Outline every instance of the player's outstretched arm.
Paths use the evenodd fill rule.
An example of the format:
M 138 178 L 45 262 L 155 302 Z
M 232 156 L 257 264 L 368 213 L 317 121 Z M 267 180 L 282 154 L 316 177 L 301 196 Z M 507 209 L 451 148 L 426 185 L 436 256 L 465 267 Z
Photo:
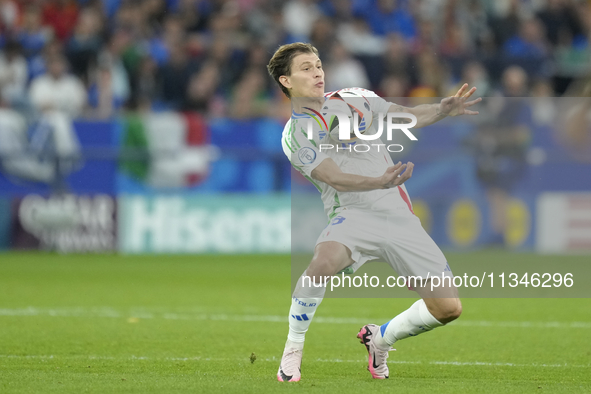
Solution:
M 406 112 L 415 115 L 417 119 L 417 124 L 413 127 L 418 128 L 430 125 L 448 116 L 469 115 L 478 115 L 478 112 L 466 109 L 478 103 L 483 99 L 479 98 L 470 101 L 466 101 L 476 92 L 476 86 L 468 90 L 468 84 L 464 84 L 454 96 L 443 98 L 439 104 L 426 104 L 413 107 L 406 107 L 394 104 L 389 108 L 389 112 Z
M 344 173 L 332 159 L 329 158 L 324 160 L 313 170 L 311 174 L 313 178 L 329 185 L 338 191 L 344 192 L 359 191 L 366 191 L 391 188 L 402 184 L 412 176 L 414 164 L 410 162 L 406 164 L 398 163 L 393 166 L 388 168 L 382 176 L 378 177 L 370 177 L 353 174 Z

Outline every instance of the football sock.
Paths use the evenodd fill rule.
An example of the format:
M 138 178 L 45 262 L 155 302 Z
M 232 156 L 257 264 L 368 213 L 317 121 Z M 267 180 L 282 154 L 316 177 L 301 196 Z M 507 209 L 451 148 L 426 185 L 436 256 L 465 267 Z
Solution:
M 406 338 L 410 336 L 415 336 L 443 325 L 430 313 L 423 299 L 415 302 L 410 308 L 396 316 L 390 321 L 381 326 L 379 332 L 375 336 L 374 341 L 379 348 L 387 349 L 398 340 Z
M 322 283 L 317 287 L 312 283 L 310 284 L 307 279 L 304 282 L 303 277 L 307 274 L 304 272 L 297 282 L 292 298 L 292 302 L 289 314 L 289 324 L 288 343 L 301 343 L 302 348 L 305 339 L 305 335 L 316 311 L 324 296 L 327 287 Z

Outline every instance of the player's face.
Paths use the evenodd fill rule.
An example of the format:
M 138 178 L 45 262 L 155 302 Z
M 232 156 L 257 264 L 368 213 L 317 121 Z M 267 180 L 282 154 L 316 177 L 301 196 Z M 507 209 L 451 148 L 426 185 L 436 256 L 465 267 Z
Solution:
M 321 61 L 315 54 L 308 53 L 304 53 L 293 57 L 291 69 L 291 76 L 286 77 L 287 87 L 291 89 L 291 97 L 323 97 L 324 93 L 324 72 Z

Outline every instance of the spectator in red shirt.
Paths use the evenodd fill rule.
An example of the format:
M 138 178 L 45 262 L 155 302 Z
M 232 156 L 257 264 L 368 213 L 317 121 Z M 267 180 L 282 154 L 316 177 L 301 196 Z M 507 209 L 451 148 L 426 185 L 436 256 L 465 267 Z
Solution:
M 54 30 L 56 36 L 62 41 L 68 38 L 76 25 L 79 9 L 75 0 L 51 0 L 46 3 L 43 8 L 43 20 L 45 25 L 50 25 Z

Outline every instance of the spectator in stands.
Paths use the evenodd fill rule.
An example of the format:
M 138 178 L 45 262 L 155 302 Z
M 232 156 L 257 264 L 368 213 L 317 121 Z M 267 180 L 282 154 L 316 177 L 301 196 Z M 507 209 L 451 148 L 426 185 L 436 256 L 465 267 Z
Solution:
M 188 86 L 187 95 L 187 102 L 184 109 L 198 112 L 204 115 L 222 115 L 223 108 L 219 108 L 223 101 L 216 92 L 219 86 L 220 74 L 219 70 L 213 62 L 208 62 L 201 67 L 200 71 L 192 75 Z
M 165 0 L 143 0 L 142 2 L 136 5 L 136 12 L 138 11 L 137 8 L 141 8 L 141 12 L 144 14 L 146 22 L 148 26 L 152 32 L 157 32 L 163 25 L 167 12 L 167 5 Z
M 176 11 L 175 9 L 176 14 L 180 16 L 184 29 L 189 33 L 203 32 L 207 27 L 207 17 L 208 11 L 204 2 L 201 2 L 193 0 L 178 0 L 178 5 Z
M 371 88 L 376 89 L 379 85 L 381 79 L 384 74 L 384 56 L 387 56 L 384 38 L 373 33 L 364 19 L 357 17 L 347 22 L 342 23 L 335 29 L 330 25 L 327 27 L 335 30 L 339 41 L 355 58 L 361 62 L 368 76 Z M 400 54 L 397 53 L 390 56 L 395 57 Z M 330 54 L 330 50 L 326 52 Z
M 335 30 L 331 23 L 330 19 L 325 17 L 321 17 L 313 23 L 310 35 L 310 42 L 318 49 L 319 53 L 330 53 L 330 51 L 335 42 Z
M 88 73 L 91 66 L 96 63 L 96 59 L 102 45 L 102 32 L 103 28 L 100 14 L 94 8 L 86 8 L 80 13 L 73 33 L 66 45 L 66 53 L 71 66 L 72 73 L 88 84 Z
M 491 94 L 491 90 L 492 88 L 490 79 L 487 71 L 483 64 L 477 61 L 473 61 L 466 64 L 463 68 L 461 81 L 464 81 L 470 85 L 468 86 L 475 86 L 477 90 L 481 96 L 485 97 Z
M 238 119 L 244 119 L 259 118 L 265 116 L 269 116 L 269 100 L 266 83 L 268 80 L 260 68 L 251 68 L 245 72 L 233 91 L 230 104 L 229 113 L 230 117 Z
M 136 76 L 135 84 L 135 88 L 132 93 L 130 108 L 139 110 L 143 112 L 151 110 L 153 101 L 157 96 L 157 64 L 151 57 L 145 55 L 140 62 Z
M 133 3 L 124 2 L 118 9 L 111 21 L 111 27 L 114 29 L 120 28 L 129 30 L 135 38 L 139 40 L 147 38 L 149 35 L 148 31 L 149 29 L 147 25 L 145 15 L 142 8 L 138 7 L 135 7 Z
M 507 211 L 513 189 L 526 173 L 526 154 L 530 139 L 530 130 L 532 126 L 531 106 L 523 97 L 528 96 L 528 80 L 526 72 L 520 66 L 511 66 L 503 72 L 503 94 L 506 98 L 491 99 L 487 109 L 489 122 L 480 126 L 474 142 L 477 167 L 476 172 L 478 178 L 484 186 L 489 204 L 489 220 L 491 228 L 491 236 L 488 242 L 492 245 L 504 245 L 506 232 L 508 227 Z
M 35 78 L 31 83 L 29 94 L 31 102 L 35 109 L 42 113 L 50 111 L 57 111 L 68 116 L 71 119 L 78 117 L 82 112 L 86 104 L 86 92 L 83 84 L 78 78 L 67 73 L 67 62 L 64 56 L 57 55 L 48 59 L 47 68 L 47 73 Z
M 80 150 L 79 143 L 73 128 L 73 119 L 80 116 L 86 104 L 86 91 L 81 81 L 77 77 L 67 74 L 67 61 L 63 55 L 57 55 L 47 60 L 47 73 L 35 78 L 31 83 L 29 95 L 32 105 L 39 114 L 39 121 L 35 129 L 37 135 L 43 135 L 43 139 L 51 141 L 49 148 L 55 156 L 58 173 L 63 174 L 71 171 L 79 160 Z M 62 177 L 58 176 L 62 181 Z
M 116 29 L 112 34 L 102 52 L 98 56 L 98 64 L 99 70 L 97 75 L 100 81 L 106 83 L 110 80 L 111 104 L 116 108 L 121 108 L 128 100 L 131 94 L 130 82 L 128 72 L 123 59 L 124 54 L 132 44 L 132 38 L 130 33 L 125 29 Z M 91 86 L 91 97 L 94 105 L 95 104 L 101 90 L 96 83 Z M 103 92 L 108 86 L 102 86 Z
M 129 98 L 130 92 L 127 83 L 125 70 L 122 64 L 113 64 L 113 57 L 107 56 L 101 56 L 98 63 L 98 66 L 94 68 L 93 77 L 93 82 L 89 89 L 89 105 L 96 110 L 95 113 L 98 117 L 106 119 L 110 118 L 115 114 L 115 110 L 118 110 L 124 106 Z
M 400 33 L 406 40 L 410 40 L 414 38 L 416 34 L 416 29 L 415 20 L 411 15 L 404 2 L 397 0 L 376 0 L 371 2 L 369 7 L 360 2 L 357 13 L 363 15 L 366 20 L 376 34 L 384 36 L 390 33 Z
M 449 82 L 447 66 L 438 59 L 433 49 L 427 47 L 417 55 L 416 63 L 417 69 L 417 84 L 409 92 L 409 97 L 441 97 L 448 89 Z
M 315 21 L 321 17 L 321 11 L 315 2 L 311 0 L 290 0 L 285 5 L 283 9 L 283 19 L 284 27 L 292 41 L 308 41 Z
M 404 99 L 407 95 L 408 83 L 407 79 L 400 75 L 391 74 L 384 77 L 381 82 L 379 92 L 380 96 L 386 98 L 390 101 L 395 102 L 401 105 L 405 105 Z
M 32 5 L 25 9 L 22 23 L 16 34 L 16 39 L 22 46 L 25 56 L 29 59 L 38 54 L 51 39 L 53 35 L 52 30 L 44 26 L 42 22 L 42 14 L 39 7 Z
M 60 56 L 64 53 L 63 46 L 59 40 L 55 39 L 47 42 L 41 53 L 38 54 L 31 58 L 28 63 L 29 73 L 29 81 L 47 72 L 47 60 L 56 56 Z
M 78 3 L 74 0 L 47 0 L 43 7 L 43 19 L 44 25 L 51 26 L 57 38 L 62 41 L 66 40 L 70 36 L 78 18 Z
M 561 0 L 547 0 L 547 7 L 538 12 L 537 16 L 545 28 L 546 36 L 550 44 L 554 46 L 558 45 L 564 35 L 568 35 L 571 39 L 585 34 L 582 21 L 580 17 L 577 13 L 577 9 L 573 2 Z
M 337 35 L 341 43 L 354 55 L 375 56 L 379 56 L 386 53 L 384 38 L 373 33 L 364 19 L 358 17 L 353 19 L 349 22 L 341 23 L 337 29 Z M 322 51 L 317 47 L 321 53 L 328 53 L 328 51 Z M 333 29 L 331 25 L 326 26 L 331 29 Z M 395 57 L 397 54 L 393 54 Z
M 587 37 L 587 40 L 591 39 L 589 36 L 591 33 L 591 4 L 588 2 L 580 2 L 576 4 L 576 8 L 577 14 L 580 18 L 581 23 L 583 31 L 583 35 Z
M 554 90 L 553 90 L 551 81 L 544 79 L 537 79 L 532 85 L 530 93 L 533 98 L 531 102 L 532 104 L 532 118 L 535 124 L 540 125 L 550 125 L 555 123 L 556 117 L 556 107 L 557 101 Z
M 30 181 L 35 181 L 47 183 L 52 183 L 56 177 L 55 168 L 52 162 L 44 154 L 39 148 L 30 143 L 27 137 L 27 123 L 24 116 L 15 110 L 9 107 L 6 102 L 0 101 L 0 171 L 9 176 Z
M 239 50 L 234 50 L 226 39 L 220 37 L 215 39 L 211 45 L 207 54 L 207 58 L 215 63 L 220 71 L 220 89 L 225 92 L 231 91 L 233 86 L 238 82 L 241 73 L 243 69 L 243 65 L 240 58 L 241 54 Z
M 549 57 L 549 49 L 545 37 L 542 24 L 536 18 L 531 18 L 523 21 L 519 27 L 519 34 L 506 41 L 503 47 L 503 53 L 508 64 L 513 64 L 518 65 L 525 69 L 527 73 L 539 77 L 544 77 L 550 72 Z
M 162 31 L 161 35 L 164 42 L 168 47 L 172 46 L 173 44 L 186 39 L 187 34 L 183 24 L 183 21 L 180 16 L 176 14 L 172 14 L 167 16 L 164 20 L 162 27 Z
M 492 12 L 490 14 L 490 24 L 494 39 L 497 48 L 502 48 L 509 39 L 518 35 L 521 22 L 525 15 L 523 11 L 520 7 L 519 0 L 510 0 L 503 2 L 495 2 Z M 505 3 L 508 7 L 500 7 L 501 3 Z
M 578 79 L 572 86 L 567 93 L 571 98 L 559 100 L 557 127 L 555 129 L 555 136 L 562 146 L 566 148 L 571 157 L 580 162 L 591 163 L 591 75 L 587 75 L 586 77 Z
M 12 0 L 0 0 L 0 31 L 10 31 L 14 29 L 20 17 L 19 12 L 19 8 L 16 3 Z
M 268 63 L 269 59 L 269 55 L 263 47 L 257 46 L 251 46 L 249 50 L 247 55 L 248 57 L 246 63 L 246 68 L 258 68 L 264 66 Z
M 320 0 L 318 3 L 323 15 L 324 15 L 335 21 L 345 22 L 353 19 L 354 15 L 354 10 L 352 6 L 353 0 Z
M 243 20 L 238 3 L 234 1 L 228 1 L 219 3 L 219 11 L 212 14 L 212 15 L 208 22 L 209 33 L 216 38 L 224 37 L 234 44 L 239 43 L 241 38 L 244 38 L 242 28 L 243 24 Z
M 410 44 L 410 52 L 415 56 L 420 53 L 427 49 L 432 50 L 438 46 L 438 40 L 442 37 L 438 37 L 436 26 L 434 21 L 428 20 L 420 20 L 418 23 L 418 30 L 416 35 L 412 40 L 407 40 Z
M 283 22 L 283 16 L 280 2 L 263 2 L 260 6 L 252 9 L 249 13 L 245 15 L 245 25 L 252 37 L 253 41 L 266 48 L 275 48 L 281 43 L 285 41 L 286 31 Z
M 564 132 L 560 135 L 561 141 L 569 150 L 572 157 L 581 162 L 591 163 L 591 97 L 586 97 L 576 104 L 566 118 L 563 124 Z
M 181 109 L 186 101 L 187 88 L 192 74 L 198 69 L 197 63 L 189 57 L 186 51 L 186 46 L 183 40 L 172 45 L 170 49 L 170 56 L 168 61 L 159 71 L 158 79 L 159 87 L 159 98 L 164 104 L 166 108 L 177 110 Z
M 385 49 L 382 61 L 383 73 L 387 75 L 398 75 L 408 79 L 411 86 L 417 85 L 417 70 L 412 57 L 409 51 L 409 45 L 400 34 L 389 34 L 386 39 L 385 44 Z
M 454 21 L 445 25 L 443 30 L 442 39 L 439 46 L 441 55 L 450 58 L 462 58 L 470 53 L 472 48 L 472 43 L 461 24 L 456 21 Z
M 95 81 L 89 91 L 89 105 L 96 109 L 96 116 L 103 119 L 110 119 L 114 114 L 114 110 L 119 108 L 122 104 L 121 97 L 117 97 L 114 93 L 114 84 L 111 65 L 107 62 L 98 65 L 95 72 Z
M 519 28 L 519 34 L 508 39 L 503 46 L 503 53 L 511 58 L 527 58 L 538 61 L 546 57 L 547 53 L 547 48 L 544 36 L 543 27 L 537 19 L 530 19 L 523 21 Z
M 161 33 L 153 37 L 149 40 L 149 50 L 150 54 L 155 60 L 159 66 L 163 66 L 169 59 L 170 53 L 170 48 L 180 41 L 185 40 L 186 34 L 182 23 L 182 19 L 174 14 L 165 18 Z
M 2 93 L 2 99 L 14 107 L 23 107 L 26 103 L 26 88 L 28 80 L 28 72 L 26 60 L 22 55 L 20 46 L 17 42 L 11 41 L 5 45 L 3 53 L 0 53 L 0 90 Z
M 326 70 L 326 86 L 328 91 L 341 89 L 344 86 L 360 87 L 369 89 L 370 85 L 368 77 L 364 67 L 359 61 L 352 57 L 345 47 L 341 44 L 337 42 L 333 47 L 329 55 L 329 63 L 324 67 Z
M 539 16 L 547 28 L 549 41 L 553 44 L 553 87 L 560 95 L 565 94 L 574 81 L 584 77 L 589 73 L 591 62 L 591 46 L 589 42 L 591 38 L 591 21 L 587 20 L 591 18 L 591 7 L 576 7 L 574 3 L 568 2 L 557 3 L 550 1 L 549 10 L 540 12 Z
M 466 7 L 458 7 L 458 21 L 463 25 L 466 30 L 467 37 L 471 38 L 474 49 L 484 52 L 492 51 L 493 45 L 493 36 L 485 9 L 482 1 L 478 0 L 470 0 Z
M 438 34 L 441 38 L 439 43 L 442 55 L 458 58 L 471 53 L 485 45 L 489 45 L 492 39 L 490 29 L 487 23 L 487 16 L 480 0 L 470 0 L 463 2 L 456 0 L 450 0 L 443 5 L 440 16 L 436 16 Z

